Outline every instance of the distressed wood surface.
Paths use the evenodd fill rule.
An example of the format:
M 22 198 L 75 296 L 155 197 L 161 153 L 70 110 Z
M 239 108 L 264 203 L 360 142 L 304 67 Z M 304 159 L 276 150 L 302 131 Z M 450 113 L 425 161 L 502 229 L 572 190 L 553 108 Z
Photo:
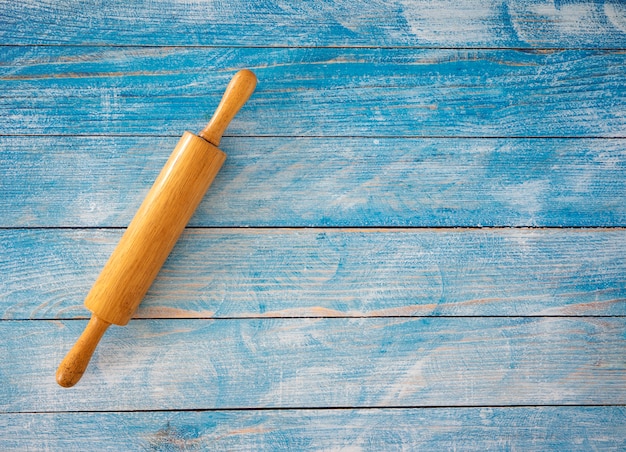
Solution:
M 440 227 L 465 226 L 626 226 L 626 139 L 487 139 L 437 138 L 420 139 L 336 138 L 239 138 L 224 138 L 222 145 L 229 157 L 190 223 L 194 227 L 262 226 L 267 227 L 373 226 L 378 227 L 401 226 Z M 0 227 L 126 227 L 176 144 L 178 137 L 60 137 L 0 136 L 0 199 Z
M 93 356 L 90 369 L 72 390 L 59 387 L 52 376 L 64 352 L 84 328 L 87 321 L 77 320 L 25 322 L 1 321 L 0 332 L 4 345 L 0 351 L 0 412 L 98 411 L 358 407 L 427 407 L 535 405 L 622 405 L 626 403 L 625 319 L 621 317 L 543 318 L 462 317 L 458 318 L 280 319 L 199 319 L 135 320 L 126 327 L 111 327 Z
M 561 48 L 565 47 L 626 48 L 626 7 L 621 1 L 481 0 L 405 0 L 395 1 L 349 0 L 322 2 L 305 2 L 232 0 L 227 2 L 154 0 L 91 2 L 23 0 L 16 3 L 6 2 L 0 3 L 0 42 L 8 44 L 109 44 L 243 46 L 303 46 L 516 47 Z
M 263 136 L 380 136 L 563 137 L 626 137 L 626 119 L 623 114 L 626 55 L 623 51 L 586 51 L 574 50 L 536 51 L 468 49 L 403 49 L 289 48 L 285 49 L 145 47 L 45 47 L 21 46 L 2 48 L 5 62 L 0 67 L 0 129 L 5 134 L 99 135 L 103 134 L 142 135 L 165 134 L 179 137 L 184 129 L 200 130 L 216 106 L 226 84 L 237 68 L 252 68 L 260 79 L 256 92 L 229 127 L 228 135 Z
M 569 451 L 622 450 L 626 447 L 626 414 L 623 407 L 522 407 L 518 408 L 498 408 L 376 409 L 224 411 L 113 413 L 14 414 L 5 416 L 4 435 L 0 437 L 0 449 L 44 450 L 54 447 L 72 450 L 207 450 L 333 450 L 339 443 L 357 450 L 462 450 L 466 451 L 537 450 L 565 449 Z M 51 431 L 59 434 L 54 440 L 50 436 Z
M 184 233 L 135 316 L 142 318 L 318 317 L 350 316 L 354 317 L 495 315 L 540 316 L 564 316 L 626 315 L 626 230 L 579 230 L 495 229 L 469 230 L 339 229 L 190 229 Z M 83 306 L 83 300 L 122 234 L 122 230 L 2 230 L 0 237 L 0 319 L 55 319 L 88 318 L 89 313 Z
M 1 450 L 340 450 L 625 450 L 626 362 L 626 235 L 626 7 L 620 0 L 470 0 L 285 2 L 140 0 L 91 2 L 27 0 L 0 3 L 0 433 Z M 250 66 L 260 79 L 257 91 L 226 133 L 222 146 L 230 157 L 130 326 L 112 329 L 96 352 L 93 367 L 75 389 L 66 391 L 55 384 L 53 371 L 87 322 L 82 300 L 183 130 L 199 131 L 209 118 L 233 72 Z

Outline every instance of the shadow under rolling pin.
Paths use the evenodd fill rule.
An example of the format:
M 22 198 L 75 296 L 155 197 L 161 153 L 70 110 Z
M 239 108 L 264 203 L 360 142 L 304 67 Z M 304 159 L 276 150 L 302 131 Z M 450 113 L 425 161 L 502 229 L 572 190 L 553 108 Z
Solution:
M 251 95 L 256 86 L 256 77 L 250 70 L 240 70 L 233 78 L 228 85 L 221 101 L 209 123 L 197 136 L 189 132 L 184 133 L 87 296 L 84 305 L 93 313 L 85 330 L 60 364 L 56 374 L 57 383 L 64 387 L 71 387 L 80 380 L 101 337 L 111 324 L 126 325 L 134 313 L 225 160 L 226 155 L 217 147 L 229 123 Z

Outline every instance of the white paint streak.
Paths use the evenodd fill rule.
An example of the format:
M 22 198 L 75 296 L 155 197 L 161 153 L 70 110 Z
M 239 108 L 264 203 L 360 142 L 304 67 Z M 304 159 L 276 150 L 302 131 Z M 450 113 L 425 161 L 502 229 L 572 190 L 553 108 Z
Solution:
M 452 45 L 456 43 L 460 45 L 471 43 L 486 43 L 495 41 L 498 37 L 496 30 L 485 26 L 489 23 L 496 22 L 494 16 L 497 12 L 498 1 L 485 1 L 478 4 L 471 2 L 461 3 L 455 0 L 434 0 L 427 2 L 416 2 L 412 0 L 400 0 L 403 8 L 402 13 L 413 35 L 418 38 L 420 44 L 448 42 Z
M 547 1 L 540 3 L 511 0 L 509 3 L 508 12 L 511 17 L 511 25 L 518 38 L 532 45 L 538 46 L 554 44 L 555 39 L 559 42 L 584 42 L 591 43 L 613 30 L 607 30 L 606 23 L 607 19 L 616 29 L 626 33 L 626 7 L 617 3 L 604 3 L 603 10 L 593 2 L 561 2 Z
M 535 216 L 544 209 L 544 202 L 546 195 L 550 188 L 550 182 L 547 180 L 532 180 L 522 182 L 518 184 L 512 184 L 493 192 L 496 199 L 504 204 L 509 206 L 515 211 L 527 216 L 522 219 L 530 225 L 537 224 Z
M 555 27 L 561 35 L 579 35 L 583 29 L 585 33 L 604 34 L 606 30 L 600 26 L 600 22 L 597 9 L 594 2 L 585 3 L 581 2 L 562 2 L 557 8 L 552 1 L 532 6 L 530 10 L 538 19 L 550 24 Z M 535 29 L 532 23 L 528 23 L 532 30 Z
M 604 9 L 605 15 L 612 25 L 622 32 L 626 34 L 626 4 L 610 3 L 604 3 Z

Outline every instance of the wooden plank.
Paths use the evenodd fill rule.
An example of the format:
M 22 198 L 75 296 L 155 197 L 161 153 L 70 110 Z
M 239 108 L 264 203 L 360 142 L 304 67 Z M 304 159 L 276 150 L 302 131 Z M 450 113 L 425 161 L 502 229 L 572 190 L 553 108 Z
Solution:
M 0 69 L 0 129 L 4 134 L 157 135 L 179 136 L 185 129 L 200 130 L 215 107 L 235 68 L 251 67 L 259 77 L 258 89 L 229 128 L 228 134 L 242 136 L 447 136 L 498 137 L 556 136 L 571 137 L 626 137 L 624 73 L 626 54 L 621 51 L 542 51 L 421 49 L 347 49 L 343 48 L 301 49 L 129 47 L 41 47 L 20 46 L 3 48 L 4 62 Z
M 556 2 L 545 0 L 484 1 L 480 0 L 440 0 L 391 2 L 364 0 L 315 3 L 303 2 L 253 2 L 242 0 L 216 3 L 208 0 L 185 2 L 168 0 L 127 2 L 120 0 L 107 2 L 106 8 L 96 2 L 76 3 L 66 0 L 55 1 L 53 5 L 41 0 L 18 1 L 0 4 L 0 42 L 8 44 L 107 44 L 257 46 L 396 46 L 457 47 L 558 47 L 624 48 L 626 37 L 626 9 L 620 1 L 599 2 L 591 0 L 579 0 L 575 2 Z
M 519 450 L 618 451 L 626 448 L 626 415 L 623 407 L 522 407 L 518 408 L 390 409 L 217 411 L 185 412 L 15 414 L 0 415 L 0 426 L 3 432 L 0 442 L 2 450 L 189 450 L 336 450 L 341 448 L 375 450 L 462 450 L 467 451 L 504 450 Z
M 626 220 L 626 139 L 388 139 L 364 138 L 225 138 L 221 145 L 228 155 L 227 161 L 190 224 L 194 226 L 369 226 L 625 226 Z M 0 137 L 0 227 L 126 227 L 177 142 L 178 137 Z
M 85 327 L 86 321 L 0 321 L 0 381 L 0 412 L 168 410 L 274 408 L 507 406 L 512 405 L 622 405 L 626 403 L 625 317 L 579 318 L 469 318 L 267 319 L 177 320 L 135 320 L 126 327 L 112 327 L 101 341 L 88 370 L 77 386 L 70 390 L 58 386 L 53 376 L 59 361 Z
M 185 232 L 136 314 L 140 318 L 190 318 L 348 316 L 355 317 L 367 316 L 554 315 L 626 315 L 626 230 L 370 230 L 307 229 L 303 230 L 190 229 Z M 119 230 L 0 230 L 0 317 L 7 319 L 50 319 L 85 318 L 90 314 L 82 305 L 83 299 L 121 236 Z

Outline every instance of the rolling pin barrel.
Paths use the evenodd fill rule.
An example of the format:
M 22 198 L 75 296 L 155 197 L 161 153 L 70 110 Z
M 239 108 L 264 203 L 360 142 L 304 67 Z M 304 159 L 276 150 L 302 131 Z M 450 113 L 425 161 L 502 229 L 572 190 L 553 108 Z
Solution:
M 123 325 L 127 324 L 146 293 L 209 186 L 224 162 L 226 155 L 216 147 L 191 133 L 185 132 L 137 212 L 86 298 L 84 305 L 101 319 L 112 324 Z
M 198 136 L 185 132 L 154 183 L 87 296 L 84 304 L 92 313 L 92 318 L 74 347 L 62 362 L 57 372 L 57 382 L 64 387 L 73 386 L 81 377 L 99 340 L 110 324 L 124 325 L 128 323 L 224 162 L 227 156 L 217 147 L 228 124 L 254 91 L 257 78 L 247 69 L 237 73 L 230 82 L 212 119 Z

